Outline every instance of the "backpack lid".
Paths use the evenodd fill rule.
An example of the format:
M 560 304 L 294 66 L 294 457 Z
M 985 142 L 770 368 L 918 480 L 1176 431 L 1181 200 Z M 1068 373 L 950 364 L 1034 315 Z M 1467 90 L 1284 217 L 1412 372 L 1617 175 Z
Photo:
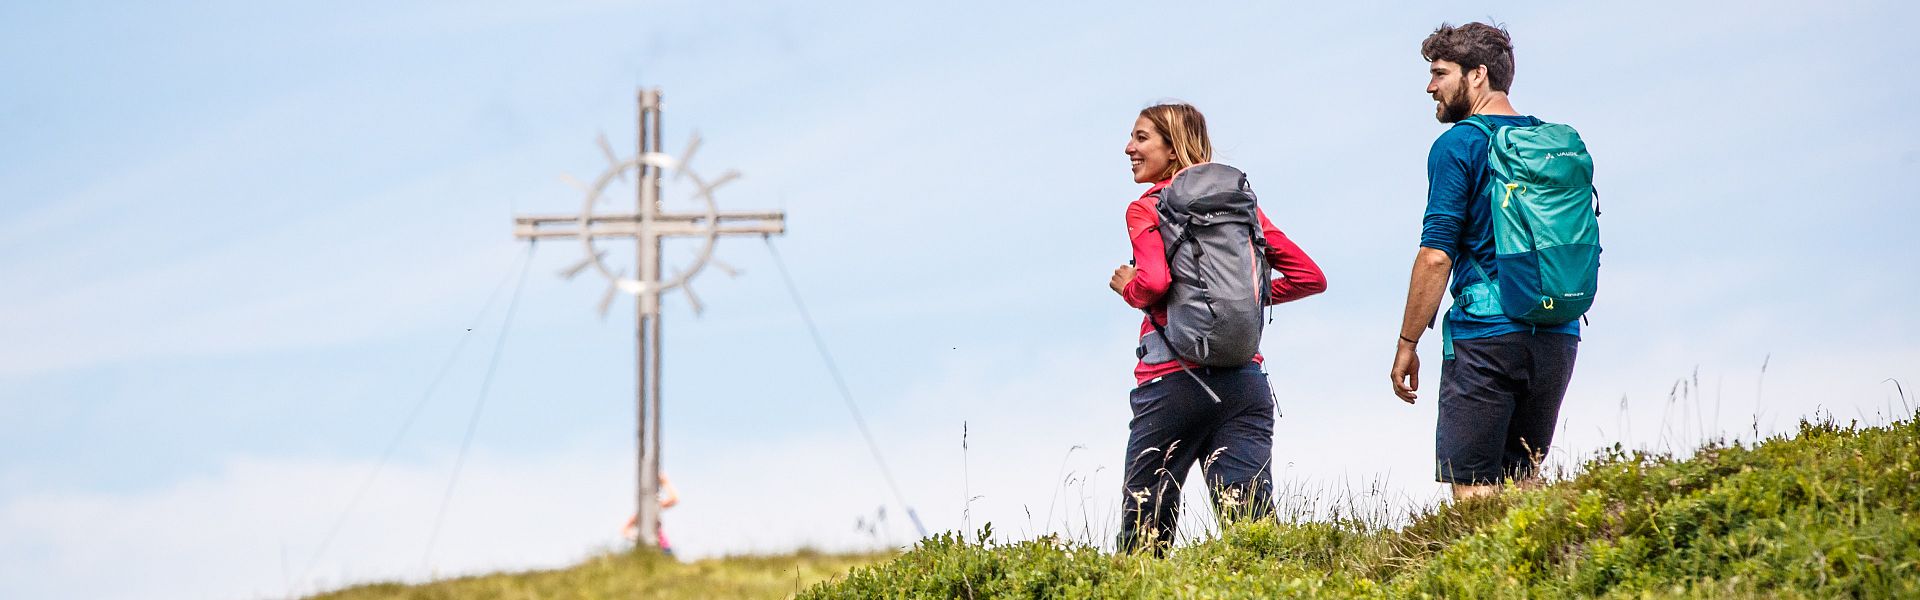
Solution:
M 1257 223 L 1257 200 L 1243 172 L 1231 166 L 1211 162 L 1193 165 L 1178 172 L 1166 188 L 1160 191 L 1159 207 L 1164 216 L 1179 215 L 1183 218 L 1191 218 L 1194 225 L 1208 225 L 1226 223 Z
M 1564 124 L 1546 122 L 1531 116 L 1527 125 L 1496 125 L 1482 115 L 1475 115 L 1456 123 L 1474 126 L 1489 135 L 1488 167 L 1502 179 L 1562 187 L 1591 186 L 1593 166 L 1584 142 L 1574 128 Z

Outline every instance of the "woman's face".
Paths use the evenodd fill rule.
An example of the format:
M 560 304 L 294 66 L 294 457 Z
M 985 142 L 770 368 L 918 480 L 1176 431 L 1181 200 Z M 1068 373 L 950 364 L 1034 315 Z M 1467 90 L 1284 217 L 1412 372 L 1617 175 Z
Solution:
M 1130 159 L 1133 179 L 1136 183 L 1149 183 L 1156 182 L 1168 172 L 1174 161 L 1173 151 L 1167 140 L 1156 132 L 1154 126 L 1146 117 L 1142 116 L 1135 121 L 1125 152 Z

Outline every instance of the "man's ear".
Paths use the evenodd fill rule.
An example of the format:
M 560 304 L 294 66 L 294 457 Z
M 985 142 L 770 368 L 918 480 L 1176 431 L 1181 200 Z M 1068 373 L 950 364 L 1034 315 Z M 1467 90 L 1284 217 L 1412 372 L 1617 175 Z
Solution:
M 1477 87 L 1488 83 L 1488 78 L 1489 68 L 1485 65 L 1480 65 L 1464 73 L 1467 78 L 1467 83 L 1469 88 Z

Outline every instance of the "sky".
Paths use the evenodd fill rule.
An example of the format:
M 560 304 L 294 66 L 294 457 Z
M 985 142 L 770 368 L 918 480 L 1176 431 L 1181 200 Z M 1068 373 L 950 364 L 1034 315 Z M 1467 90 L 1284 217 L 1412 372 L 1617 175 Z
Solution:
M 768 247 L 781 255 L 906 501 L 934 532 L 991 524 L 1005 540 L 1051 533 L 1106 544 L 1114 528 L 1138 315 L 1105 288 L 1109 273 L 1128 258 L 1123 209 L 1138 193 L 1121 150 L 1137 110 L 1166 99 L 1192 102 L 1207 114 L 1219 160 L 1247 171 L 1268 215 L 1327 271 L 1330 291 L 1277 309 L 1262 344 L 1281 412 L 1274 449 L 1284 504 L 1313 516 L 1340 502 L 1384 512 L 1437 502 L 1445 490 L 1430 480 L 1438 344 L 1425 344 L 1422 401 L 1409 407 L 1392 397 L 1386 374 L 1424 206 L 1426 150 L 1439 133 L 1417 45 L 1439 23 L 1494 18 L 1510 27 L 1518 51 L 1512 101 L 1521 112 L 1577 126 L 1591 149 L 1603 195 L 1601 283 L 1551 459 L 1565 466 L 1612 444 L 1682 453 L 1709 438 L 1782 434 L 1816 413 L 1871 423 L 1911 414 L 1920 378 L 1911 174 L 1920 168 L 1908 38 L 1920 11 L 1900 2 L 1623 3 L 1286 6 L 1268 3 L 1035 5 L 560 1 L 535 3 L 10 3 L 0 8 L 0 566 L 0 598 L 281 598 L 362 582 L 561 566 L 615 547 L 634 498 L 633 303 L 596 314 L 604 280 L 555 275 L 584 255 L 578 241 L 526 244 L 511 237 L 513 215 L 574 213 L 583 197 L 564 177 L 590 181 L 608 166 L 595 137 L 630 156 L 638 88 L 662 88 L 667 151 L 703 139 L 694 171 L 743 173 L 715 195 L 722 210 L 786 210 L 786 235 L 723 239 L 714 254 L 741 273 L 699 272 L 700 315 L 678 294 L 665 298 L 664 463 L 683 499 L 663 520 L 683 559 L 794 549 L 907 547 L 916 535 L 828 374 Z M 690 209 L 685 186 L 668 186 L 669 208 Z M 1188 533 L 1204 533 L 1206 511 L 1189 511 Z M 672 245 L 668 266 L 688 263 L 692 248 Z

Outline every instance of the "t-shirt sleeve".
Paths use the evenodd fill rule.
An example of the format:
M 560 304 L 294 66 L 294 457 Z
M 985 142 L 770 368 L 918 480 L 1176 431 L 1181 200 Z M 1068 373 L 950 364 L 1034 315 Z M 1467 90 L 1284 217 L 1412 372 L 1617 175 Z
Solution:
M 1474 195 L 1471 135 L 1484 135 L 1472 127 L 1457 127 L 1441 135 L 1430 149 L 1428 160 L 1429 193 L 1424 217 L 1420 246 L 1444 251 L 1451 259 L 1457 260 L 1465 225 L 1468 203 Z

